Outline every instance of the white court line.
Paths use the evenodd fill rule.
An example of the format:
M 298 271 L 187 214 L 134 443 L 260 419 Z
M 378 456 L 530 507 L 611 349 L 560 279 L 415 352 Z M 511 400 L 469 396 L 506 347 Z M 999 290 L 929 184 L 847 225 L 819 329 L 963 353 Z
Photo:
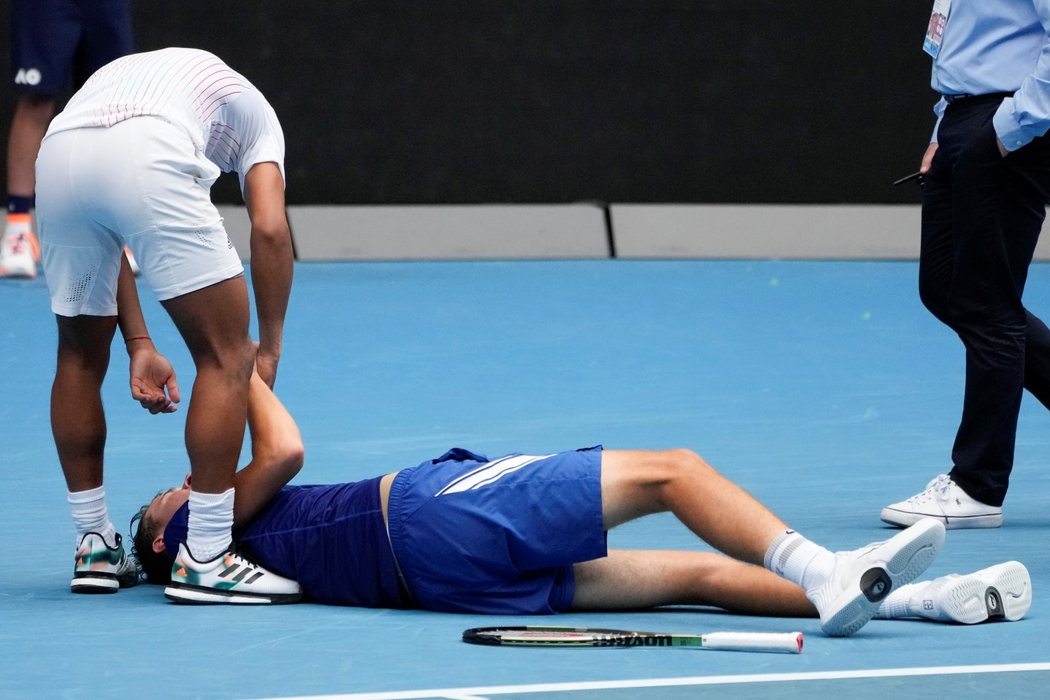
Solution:
M 480 698 L 493 695 L 664 687 L 825 680 L 987 673 L 1002 673 L 1050 671 L 1050 662 L 1041 663 L 930 667 L 766 674 L 641 679 L 627 680 L 474 687 L 402 691 L 357 693 L 271 698 L 266 700 L 417 700 L 425 698 L 442 698 L 453 699 Z

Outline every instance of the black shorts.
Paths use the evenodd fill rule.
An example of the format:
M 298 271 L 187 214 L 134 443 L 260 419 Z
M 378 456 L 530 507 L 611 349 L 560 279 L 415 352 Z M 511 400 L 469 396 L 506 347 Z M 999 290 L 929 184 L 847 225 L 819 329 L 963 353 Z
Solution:
M 72 80 L 75 91 L 99 68 L 117 58 L 133 51 L 131 0 L 12 0 L 10 4 L 11 20 L 12 79 L 17 91 L 57 97 Z

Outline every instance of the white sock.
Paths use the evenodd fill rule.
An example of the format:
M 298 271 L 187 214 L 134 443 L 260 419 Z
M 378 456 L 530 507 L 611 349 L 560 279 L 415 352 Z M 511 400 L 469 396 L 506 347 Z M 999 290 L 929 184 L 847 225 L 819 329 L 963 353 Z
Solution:
M 81 541 L 86 533 L 95 532 L 101 535 L 110 547 L 116 547 L 116 531 L 109 519 L 106 502 L 104 485 L 88 490 L 76 492 L 67 492 L 67 500 L 70 506 L 76 530 L 76 541 L 75 546 L 79 547 Z
M 193 557 L 200 562 L 210 561 L 226 551 L 232 541 L 233 510 L 234 502 L 234 489 L 230 488 L 225 492 L 218 494 L 199 493 L 191 489 L 189 496 L 189 513 L 187 537 L 187 545 Z
M 820 586 L 829 577 L 834 566 L 835 558 L 834 553 L 807 539 L 793 530 L 789 530 L 778 536 L 769 546 L 763 560 L 765 568 L 799 585 L 807 591 Z
M 878 619 L 891 619 L 923 616 L 920 611 L 913 612 L 910 607 L 910 599 L 917 588 L 928 582 L 919 582 L 905 585 L 891 590 L 890 594 L 883 600 L 875 616 Z

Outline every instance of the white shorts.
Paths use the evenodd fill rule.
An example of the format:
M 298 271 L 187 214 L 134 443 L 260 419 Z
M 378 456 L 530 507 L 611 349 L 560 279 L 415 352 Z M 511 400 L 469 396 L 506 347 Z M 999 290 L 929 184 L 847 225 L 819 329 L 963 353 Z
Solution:
M 145 281 L 161 301 L 184 295 L 242 274 L 245 269 L 222 224 L 222 220 L 210 199 L 210 189 L 221 169 L 198 152 L 188 134 L 175 125 L 156 117 L 135 117 L 108 128 L 88 128 L 57 132 L 44 138 L 37 161 L 36 210 L 44 273 L 51 295 L 53 312 L 63 316 L 112 316 L 117 314 L 116 293 L 121 251 L 126 244 L 135 257 Z

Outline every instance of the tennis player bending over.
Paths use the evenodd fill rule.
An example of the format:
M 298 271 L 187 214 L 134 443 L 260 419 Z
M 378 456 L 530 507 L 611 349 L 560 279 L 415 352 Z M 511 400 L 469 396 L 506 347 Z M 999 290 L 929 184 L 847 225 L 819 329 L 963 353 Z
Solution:
M 122 57 L 98 69 L 50 124 L 37 158 L 37 212 L 45 275 L 58 328 L 58 362 L 52 390 L 51 422 L 77 536 L 72 592 L 112 592 L 139 579 L 108 516 L 103 478 L 106 419 L 100 390 L 109 365 L 111 341 L 119 324 L 130 360 L 131 395 L 152 413 L 171 413 L 180 399 L 172 365 L 152 344 L 142 315 L 133 276 L 121 250 L 130 247 L 145 279 L 176 325 L 194 361 L 196 375 L 185 425 L 185 442 L 194 478 L 187 543 L 172 574 L 170 595 L 180 595 L 182 583 L 192 584 L 194 599 L 218 603 L 238 602 L 254 595 L 258 602 L 299 597 L 299 585 L 259 568 L 234 582 L 217 577 L 232 565 L 248 566 L 231 551 L 235 476 L 246 422 L 248 386 L 254 365 L 271 387 L 277 374 L 293 268 L 291 236 L 285 213 L 284 136 L 273 107 L 249 81 L 209 52 L 185 48 L 170 48 Z M 210 187 L 222 171 L 237 172 L 251 223 L 251 270 L 260 337 L 257 349 L 249 335 L 250 306 L 243 265 L 210 198 Z
M 689 450 L 645 451 L 604 451 L 599 447 L 548 455 L 511 455 L 492 460 L 458 448 L 421 465 L 360 482 L 309 486 L 285 486 L 303 464 L 304 450 L 297 425 L 265 383 L 255 376 L 250 386 L 248 420 L 252 438 L 252 461 L 236 475 L 235 538 L 241 553 L 298 582 L 308 598 L 320 603 L 471 613 L 540 614 L 575 609 L 640 609 L 672 604 L 710 605 L 740 613 L 802 617 L 819 614 L 824 633 L 835 636 L 852 635 L 878 613 L 886 617 L 914 616 L 970 623 L 992 618 L 1018 619 L 1030 607 L 1030 582 L 1025 567 L 1013 561 L 970 575 L 905 586 L 928 567 L 942 546 L 946 532 L 940 521 L 924 519 L 887 541 L 836 554 L 793 531 L 758 502 Z M 151 583 L 167 583 L 173 559 L 185 537 L 188 483 L 160 493 L 136 515 L 135 550 Z M 705 541 L 730 556 L 698 551 L 608 551 L 606 531 L 626 521 L 668 510 Z

